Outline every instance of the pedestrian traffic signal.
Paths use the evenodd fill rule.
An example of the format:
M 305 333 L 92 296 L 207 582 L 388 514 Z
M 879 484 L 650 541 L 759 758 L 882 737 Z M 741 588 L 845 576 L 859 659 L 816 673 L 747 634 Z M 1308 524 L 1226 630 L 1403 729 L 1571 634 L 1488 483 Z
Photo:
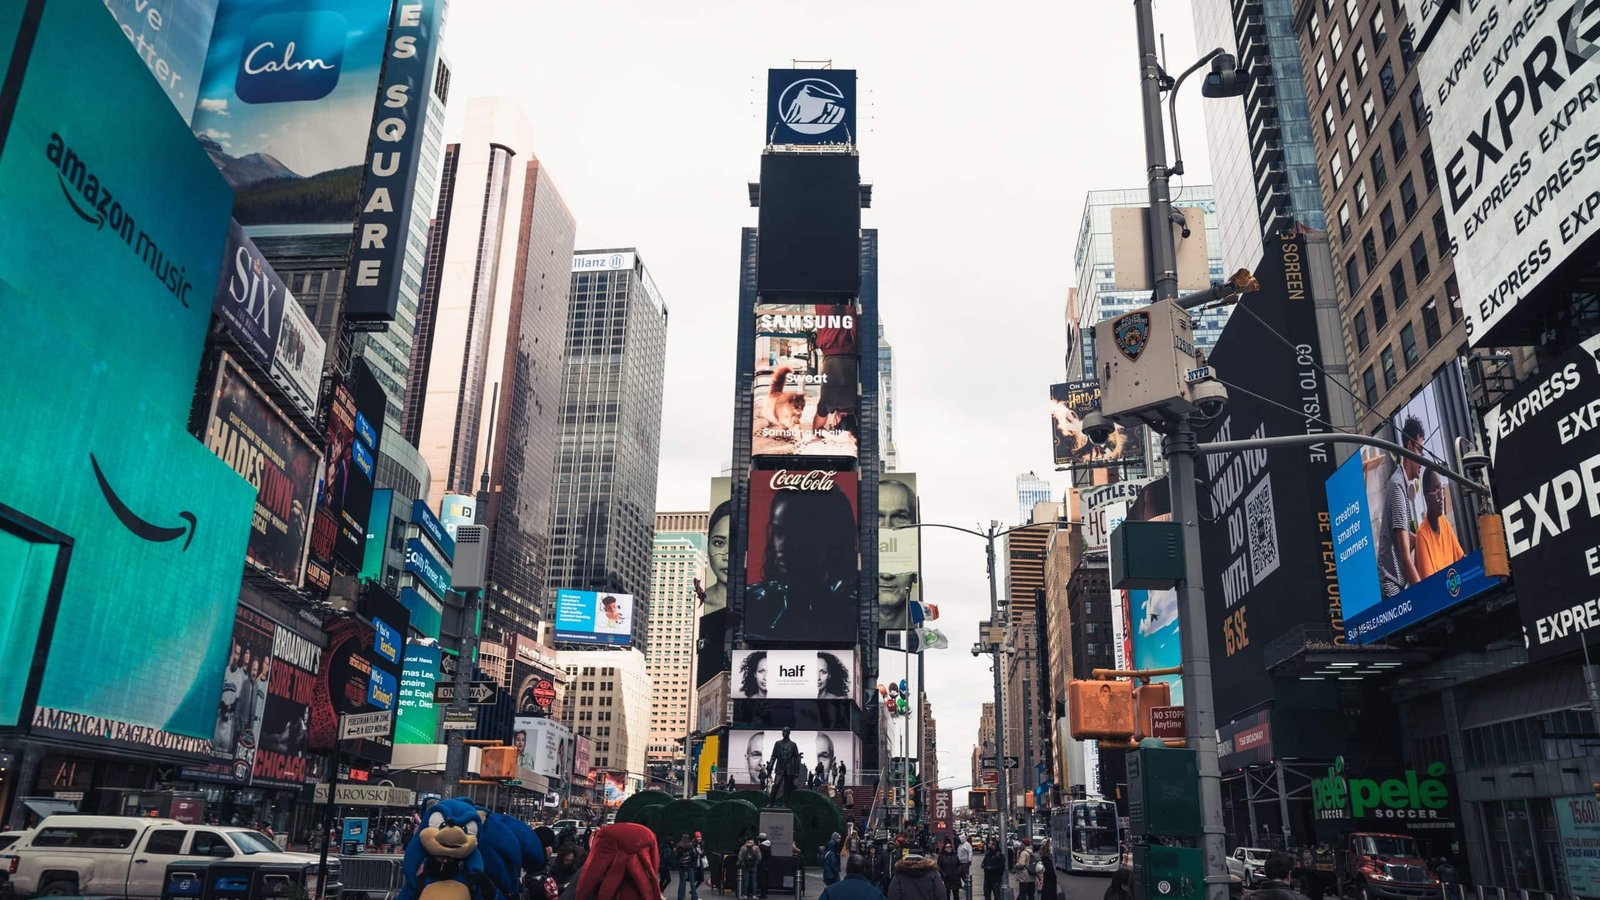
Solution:
M 1133 688 L 1131 682 L 1103 680 L 1074 680 L 1069 683 L 1068 699 L 1069 715 L 1069 731 L 1074 740 L 1097 739 L 1117 741 L 1130 741 L 1134 732 Z

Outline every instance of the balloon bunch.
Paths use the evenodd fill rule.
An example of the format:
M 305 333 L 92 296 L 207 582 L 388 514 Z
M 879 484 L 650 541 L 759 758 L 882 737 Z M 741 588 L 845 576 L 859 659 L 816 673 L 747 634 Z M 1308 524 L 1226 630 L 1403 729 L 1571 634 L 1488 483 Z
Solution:
M 891 716 L 904 716 L 909 715 L 909 689 L 907 681 L 902 680 L 897 683 L 892 682 L 886 685 L 881 683 L 876 687 L 879 700 Z

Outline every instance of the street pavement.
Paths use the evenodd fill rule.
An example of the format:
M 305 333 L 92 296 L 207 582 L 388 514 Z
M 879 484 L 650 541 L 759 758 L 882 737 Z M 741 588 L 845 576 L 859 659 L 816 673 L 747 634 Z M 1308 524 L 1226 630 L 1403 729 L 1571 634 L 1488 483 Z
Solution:
M 1110 880 L 1108 876 L 1070 876 L 1065 873 L 1058 872 L 1058 884 L 1059 900 L 1102 900 Z M 806 873 L 805 890 L 796 900 L 817 900 L 824 889 L 820 868 L 809 868 Z M 697 896 L 704 900 L 723 897 L 731 898 L 737 895 L 735 891 L 721 893 L 707 885 L 700 885 Z M 976 896 L 970 900 L 982 900 L 982 875 L 974 862 L 971 882 Z M 678 880 L 675 876 L 665 892 L 666 900 L 677 900 L 679 892 Z M 796 896 L 787 892 L 773 891 L 768 894 L 770 900 L 790 900 Z M 1012 898 L 1016 899 L 1016 891 L 1013 885 Z M 1044 897 L 1036 895 L 1037 900 L 1048 900 Z M 686 890 L 683 897 L 692 896 Z

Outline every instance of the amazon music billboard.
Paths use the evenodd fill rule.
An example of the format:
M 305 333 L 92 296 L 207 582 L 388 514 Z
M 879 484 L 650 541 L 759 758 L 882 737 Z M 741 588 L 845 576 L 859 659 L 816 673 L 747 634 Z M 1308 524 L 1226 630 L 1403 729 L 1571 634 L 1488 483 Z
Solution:
M 748 640 L 810 645 L 855 643 L 857 633 L 859 534 L 857 526 L 857 474 L 814 469 L 780 469 L 751 472 L 744 622 L 744 635 Z
M 322 455 L 277 409 L 272 402 L 229 356 L 222 354 L 205 437 L 208 448 L 258 489 L 247 556 L 248 561 L 268 574 L 293 586 L 300 586 L 312 529 L 317 481 L 321 473 Z
M 112 16 L 72 4 L 42 4 L 38 17 L 0 16 L 0 59 L 25 40 L 32 51 L 0 74 L 0 221 L 16 223 L 0 242 L 0 303 L 8 325 L 0 337 L 0 415 L 7 424 L 0 450 L 0 507 L 27 523 L 0 535 L 0 556 L 18 562 L 0 630 L 0 725 L 24 724 L 51 738 L 138 750 L 196 765 L 209 757 L 221 681 L 230 646 L 255 490 L 187 431 L 227 228 L 231 193 Z M 33 719 L 19 724 L 23 688 L 35 661 L 45 665 Z M 46 608 L 54 602 L 57 640 L 42 661 L 33 656 Z M 136 584 L 137 602 L 106 602 L 126 594 Z

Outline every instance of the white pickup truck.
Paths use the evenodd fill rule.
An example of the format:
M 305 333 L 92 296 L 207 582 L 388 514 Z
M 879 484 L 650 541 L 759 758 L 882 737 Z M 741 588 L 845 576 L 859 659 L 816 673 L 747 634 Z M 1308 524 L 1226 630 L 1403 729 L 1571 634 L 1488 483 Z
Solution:
M 68 896 L 87 895 L 135 898 L 160 898 L 168 864 L 185 858 L 232 859 L 306 866 L 306 883 L 311 895 L 316 895 L 317 855 L 286 852 L 264 835 L 251 829 L 184 824 L 174 819 L 75 815 L 52 815 L 0 853 L 0 872 L 6 873 L 9 891 L 17 895 Z M 329 886 L 338 884 L 338 859 L 329 858 Z

